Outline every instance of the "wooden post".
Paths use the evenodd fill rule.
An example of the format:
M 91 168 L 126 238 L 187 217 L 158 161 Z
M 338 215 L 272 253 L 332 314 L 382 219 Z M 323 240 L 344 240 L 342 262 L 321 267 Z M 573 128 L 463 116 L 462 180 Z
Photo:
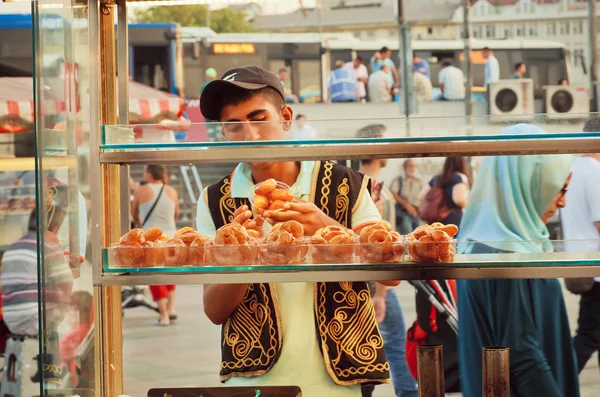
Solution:
M 443 364 L 443 349 L 441 345 L 425 345 L 417 347 L 418 384 L 419 397 L 444 397 L 445 393 L 444 371 Z
M 482 351 L 482 397 L 510 397 L 509 348 L 497 347 L 484 347 Z

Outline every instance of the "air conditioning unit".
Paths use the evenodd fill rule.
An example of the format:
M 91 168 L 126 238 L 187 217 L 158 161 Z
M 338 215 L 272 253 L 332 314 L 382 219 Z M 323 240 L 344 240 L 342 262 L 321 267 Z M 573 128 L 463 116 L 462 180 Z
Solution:
M 534 97 L 534 84 L 532 79 L 512 79 L 508 80 L 502 80 L 489 84 L 488 88 L 489 92 L 490 122 L 516 121 L 529 121 L 534 119 L 535 110 Z
M 545 86 L 545 105 L 546 117 L 549 119 L 583 119 L 589 117 L 590 107 L 590 98 L 587 89 L 583 87 L 576 87 L 560 85 L 554 85 L 552 86 Z

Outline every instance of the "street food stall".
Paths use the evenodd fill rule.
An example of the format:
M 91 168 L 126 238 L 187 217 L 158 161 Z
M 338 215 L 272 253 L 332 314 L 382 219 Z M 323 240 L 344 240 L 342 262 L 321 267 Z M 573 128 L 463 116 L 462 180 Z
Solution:
M 41 117 L 32 120 L 36 125 L 36 184 L 42 192 L 48 191 L 42 181 L 65 165 L 56 163 L 56 159 L 72 160 L 84 146 L 89 149 L 89 164 L 67 167 L 62 178 L 68 197 L 61 209 L 72 219 L 78 219 L 80 202 L 76 193 L 84 189 L 77 171 L 86 166 L 89 184 L 89 251 L 83 255 L 88 258 L 90 273 L 80 272 L 78 287 L 93 294 L 93 327 L 86 327 L 84 342 L 73 356 L 71 380 L 79 373 L 85 382 L 51 382 L 51 373 L 45 372 L 44 390 L 61 389 L 63 393 L 115 397 L 125 391 L 121 286 L 168 284 L 249 284 L 263 286 L 274 283 L 308 283 L 341 289 L 366 281 L 449 279 L 502 279 L 564 277 L 590 277 L 600 275 L 600 252 L 567 252 L 560 243 L 553 252 L 525 254 L 462 254 L 452 238 L 458 230 L 444 236 L 444 255 L 417 254 L 428 244 L 412 237 L 390 237 L 390 249 L 385 255 L 365 242 L 353 240 L 345 248 L 320 235 L 329 246 L 323 249 L 323 242 L 305 241 L 279 257 L 262 239 L 244 245 L 244 254 L 212 242 L 205 247 L 144 245 L 140 234 L 130 235 L 130 204 L 129 167 L 133 165 L 247 162 L 315 161 L 323 163 L 322 199 L 319 205 L 343 224 L 343 217 L 350 209 L 345 181 L 331 182 L 330 161 L 361 159 L 467 156 L 548 155 L 600 152 L 600 132 L 574 133 L 570 126 L 558 123 L 548 127 L 550 132 L 533 135 L 500 135 L 501 126 L 491 124 L 488 118 L 410 118 L 370 119 L 358 113 L 343 120 L 316 120 L 311 123 L 323 135 L 316 141 L 295 141 L 288 138 L 276 141 L 211 141 L 205 138 L 183 142 L 174 141 L 166 133 L 186 127 L 179 122 L 182 106 L 171 95 L 158 105 L 175 125 L 163 125 L 145 111 L 145 104 L 128 100 L 139 87 L 128 79 L 127 12 L 126 0 L 65 3 L 54 0 L 39 0 L 34 13 L 36 68 L 36 114 L 46 114 L 55 104 L 40 94 L 48 81 L 42 63 L 46 52 L 61 54 L 67 64 L 80 64 L 81 93 L 68 89 L 68 102 L 79 95 L 89 124 L 84 127 L 82 145 L 76 139 L 77 111 L 74 106 L 66 106 L 64 121 L 66 133 L 62 152 L 45 150 L 46 136 L 51 133 Z M 422 396 L 442 396 L 444 392 L 441 346 L 419 348 L 419 389 Z M 507 350 L 486 352 L 486 384 L 507 386 Z M 170 389 L 158 384 L 149 395 L 186 396 L 205 391 L 207 395 L 247 395 L 231 388 L 229 393 L 204 389 Z M 80 235 L 80 222 L 70 221 L 65 240 L 60 241 L 66 253 L 87 242 Z M 374 123 L 385 124 L 390 134 L 382 138 L 356 138 L 354 131 L 360 126 Z M 63 335 L 56 323 L 41 321 L 42 354 L 50 356 L 53 334 Z M 50 271 L 48 235 L 39 233 L 43 292 L 51 286 L 44 281 Z M 230 220 L 237 204 L 222 199 L 224 223 Z M 58 13 L 66 24 L 40 23 L 47 19 L 55 20 Z M 292 388 L 275 396 L 297 395 L 303 391 Z M 190 346 L 190 353 L 202 355 L 201 340 L 197 346 Z M 48 315 L 46 295 L 42 294 L 43 319 Z M 38 221 L 41 230 L 48 230 L 47 219 Z M 327 196 L 336 193 L 336 203 L 329 203 Z M 137 99 L 142 101 L 146 94 L 140 90 Z M 44 199 L 38 197 L 37 206 L 45 205 Z M 372 307 L 364 306 L 370 317 L 373 313 Z M 157 235 L 147 241 L 158 241 L 163 235 Z M 387 363 L 380 362 L 380 370 L 385 370 Z M 84 24 L 72 24 L 76 20 L 85 20 Z M 151 138 L 146 133 L 149 129 L 155 133 Z M 255 204 L 249 196 L 245 202 Z

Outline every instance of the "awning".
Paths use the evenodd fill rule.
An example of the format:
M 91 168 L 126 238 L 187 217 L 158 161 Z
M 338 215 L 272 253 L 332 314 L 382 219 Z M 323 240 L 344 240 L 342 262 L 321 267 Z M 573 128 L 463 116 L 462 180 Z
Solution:
M 25 78 L 0 78 L 0 132 L 24 132 L 33 131 L 34 115 L 35 107 L 33 101 L 33 78 L 27 77 Z M 157 90 L 131 80 L 129 85 L 130 107 L 129 118 L 131 123 L 140 124 L 157 124 L 164 120 L 179 121 L 184 111 L 184 100 L 177 96 Z M 65 104 L 63 96 L 65 81 L 57 78 L 47 80 L 50 85 L 47 90 L 42 90 L 45 102 L 43 108 L 46 116 L 58 116 L 65 111 Z M 84 100 L 80 105 L 84 106 L 88 103 Z M 58 121 L 60 117 L 54 119 Z
M 140 83 L 130 80 L 129 83 L 129 119 L 131 123 L 148 124 L 156 124 L 163 120 L 170 120 L 177 121 L 183 115 L 184 109 L 184 100 L 178 96 L 158 90 Z

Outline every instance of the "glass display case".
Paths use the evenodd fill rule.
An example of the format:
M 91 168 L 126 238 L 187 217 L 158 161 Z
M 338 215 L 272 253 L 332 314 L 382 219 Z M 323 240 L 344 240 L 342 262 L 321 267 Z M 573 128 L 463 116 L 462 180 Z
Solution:
M 364 260 L 364 245 L 354 241 L 351 260 L 319 261 L 317 257 L 318 244 L 306 243 L 306 256 L 295 264 L 267 264 L 259 249 L 250 263 L 232 266 L 212 261 L 182 261 L 176 266 L 165 266 L 156 256 L 147 267 L 120 261 L 118 255 L 133 256 L 117 244 L 131 228 L 130 167 L 152 164 L 201 167 L 232 163 L 297 161 L 327 166 L 331 161 L 350 165 L 361 159 L 390 159 L 396 170 L 405 158 L 420 158 L 426 176 L 433 176 L 446 156 L 467 156 L 474 176 L 484 156 L 553 156 L 600 153 L 600 131 L 581 133 L 581 123 L 550 119 L 538 114 L 527 121 L 541 125 L 545 133 L 505 135 L 502 130 L 516 121 L 503 121 L 501 117 L 400 117 L 399 110 L 391 118 L 374 117 L 357 107 L 338 105 L 348 114 L 346 118 L 310 121 L 320 138 L 309 141 L 294 139 L 295 121 L 215 124 L 195 124 L 198 131 L 227 129 L 239 135 L 229 140 L 202 138 L 177 143 L 173 135 L 191 126 L 187 123 L 131 124 L 128 119 L 128 88 L 127 9 L 125 1 L 74 3 L 51 0 L 41 0 L 34 11 L 36 73 L 35 77 L 36 112 L 41 115 L 62 102 L 59 121 L 50 127 L 38 117 L 35 121 L 37 134 L 34 159 L 0 160 L 0 219 L 13 233 L 0 233 L 0 247 L 13 244 L 17 234 L 27 234 L 22 222 L 11 219 L 30 215 L 33 208 L 46 208 L 47 216 L 38 216 L 36 242 L 40 256 L 41 327 L 38 338 L 45 368 L 63 368 L 68 376 L 59 377 L 51 371 L 43 371 L 42 393 L 52 394 L 68 389 L 70 394 L 116 397 L 125 391 L 121 286 L 169 284 L 206 284 L 336 282 L 445 279 L 507 279 L 565 277 L 591 277 L 600 275 L 600 252 L 588 252 L 585 243 L 555 240 L 541 253 L 491 253 L 467 254 L 469 243 L 448 242 L 457 254 L 453 261 L 416 261 L 407 242 L 390 261 Z M 250 140 L 247 130 L 265 127 L 287 132 L 277 140 Z M 356 138 L 357 130 L 372 124 L 383 125 L 388 132 L 385 138 Z M 56 363 L 57 350 L 68 350 L 65 361 Z M 193 210 L 184 226 L 197 227 Z M 55 84 L 57 64 L 61 64 L 59 76 L 65 84 Z M 339 186 L 328 186 L 339 190 L 342 203 L 345 189 Z M 391 183 L 393 175 L 383 174 L 382 179 Z M 151 250 L 141 251 L 144 258 L 151 255 Z M 201 201 L 200 191 L 190 195 Z M 332 110 L 337 104 L 322 104 Z M 519 244 L 537 244 L 534 240 Z

